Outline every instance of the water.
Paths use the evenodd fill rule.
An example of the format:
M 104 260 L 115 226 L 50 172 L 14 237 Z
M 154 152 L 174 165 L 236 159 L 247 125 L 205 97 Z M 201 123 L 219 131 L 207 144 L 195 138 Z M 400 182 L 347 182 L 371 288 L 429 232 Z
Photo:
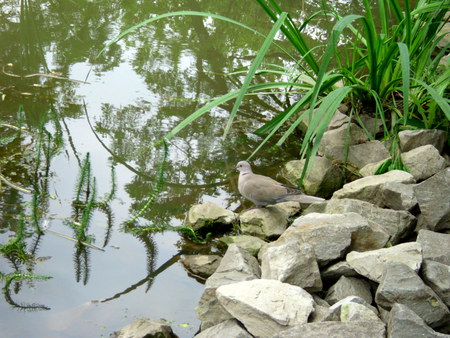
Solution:
M 31 134 L 0 147 L 0 174 L 25 189 L 48 191 L 39 206 L 39 224 L 51 230 L 39 237 L 35 234 L 30 203 L 32 195 L 20 192 L 3 183 L 0 188 L 0 244 L 6 244 L 18 232 L 20 213 L 25 215 L 27 252 L 33 254 L 26 263 L 0 258 L 0 273 L 7 274 L 18 272 L 53 277 L 45 280 L 13 281 L 0 304 L 0 331 L 4 337 L 105 337 L 137 318 L 166 319 L 180 337 L 192 337 L 200 326 L 194 310 L 204 287 L 189 276 L 177 258 L 184 253 L 208 252 L 209 248 L 196 246 L 178 233 L 170 231 L 140 235 L 132 234 L 124 223 L 142 209 L 156 185 L 163 152 L 153 145 L 182 120 L 213 98 L 237 88 L 236 78 L 224 75 L 239 67 L 248 66 L 263 40 L 226 22 L 196 17 L 179 17 L 167 19 L 142 27 L 96 57 L 105 44 L 120 32 L 156 14 L 182 10 L 200 10 L 227 16 L 266 33 L 272 26 L 255 2 L 247 1 L 94 1 L 17 1 L 3 1 L 0 5 L 0 67 L 4 68 L 0 76 L 0 118 L 3 123 L 17 125 L 17 113 L 23 106 L 24 126 Z M 249 133 L 282 108 L 270 98 L 253 98 L 243 102 L 230 135 L 222 142 L 221 137 L 233 102 L 226 103 L 193 123 L 169 143 L 165 186 L 154 204 L 141 215 L 138 225 L 182 225 L 185 212 L 195 203 L 211 201 L 235 211 L 242 203 L 236 188 L 236 175 L 231 169 L 236 162 L 246 158 L 256 147 L 261 139 Z M 80 253 L 75 242 L 57 235 L 76 236 L 72 225 L 77 211 L 74 205 L 76 186 L 83 160 L 89 153 L 99 201 L 110 191 L 112 181 L 110 167 L 114 164 L 117 180 L 117 193 L 108 210 L 95 209 L 88 232 L 95 240 L 93 244 L 105 251 L 85 247 Z M 253 162 L 260 172 L 275 172 L 281 162 L 297 157 L 299 140 L 295 140 L 280 150 L 266 147 Z M 34 175 L 39 127 L 42 123 L 54 138 L 61 131 L 62 147 L 52 143 L 53 154 L 47 167 L 42 159 L 38 175 Z M 284 5 L 301 20 L 314 12 L 318 5 L 285 0 Z M 315 22 L 308 41 L 325 42 L 329 22 L 323 20 Z M 2 124 L 1 137 L 15 132 Z M 335 2 L 336 7 L 351 8 L 351 2 Z M 274 49 L 269 60 L 281 62 Z

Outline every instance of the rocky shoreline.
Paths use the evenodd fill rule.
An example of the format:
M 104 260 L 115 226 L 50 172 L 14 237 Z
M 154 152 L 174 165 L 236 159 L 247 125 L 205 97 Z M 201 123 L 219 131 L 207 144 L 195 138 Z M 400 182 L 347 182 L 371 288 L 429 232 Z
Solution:
M 223 257 L 198 255 L 184 257 L 183 262 L 194 275 L 207 277 L 205 288 L 196 311 L 202 325 L 196 337 L 371 337 L 450 337 L 450 169 L 448 157 L 443 153 L 448 134 L 437 130 L 403 131 L 399 136 L 402 152 L 401 157 L 410 172 L 394 170 L 381 175 L 372 174 L 387 153 L 372 149 L 384 145 L 378 141 L 355 142 L 356 151 L 350 150 L 350 154 L 363 177 L 336 189 L 343 177 L 336 169 L 330 147 L 340 147 L 339 142 L 326 139 L 343 136 L 338 128 L 326 132 L 334 135 L 324 135 L 325 144 L 333 145 L 323 151 L 328 156 L 316 158 L 312 173 L 305 182 L 306 193 L 332 198 L 305 208 L 295 202 L 285 202 L 263 208 L 246 210 L 237 214 L 210 203 L 193 206 L 187 215 L 187 222 L 199 231 L 213 227 L 224 228 L 239 225 L 240 235 L 226 236 L 222 240 L 228 247 Z M 294 161 L 285 165 L 282 172 L 288 181 L 296 181 L 303 167 L 302 161 Z M 175 337 L 166 326 L 163 337 Z M 116 337 L 128 337 L 125 327 Z M 157 326 L 163 324 L 146 320 Z

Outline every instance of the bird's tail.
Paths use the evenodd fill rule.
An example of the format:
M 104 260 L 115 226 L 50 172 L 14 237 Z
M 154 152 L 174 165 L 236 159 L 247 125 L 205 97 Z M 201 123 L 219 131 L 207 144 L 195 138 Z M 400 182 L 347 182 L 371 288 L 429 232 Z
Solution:
M 324 201 L 325 199 L 319 197 L 302 194 L 298 194 L 296 195 L 289 195 L 283 198 L 280 202 L 285 201 L 293 201 L 298 202 L 302 204 L 310 204 Z

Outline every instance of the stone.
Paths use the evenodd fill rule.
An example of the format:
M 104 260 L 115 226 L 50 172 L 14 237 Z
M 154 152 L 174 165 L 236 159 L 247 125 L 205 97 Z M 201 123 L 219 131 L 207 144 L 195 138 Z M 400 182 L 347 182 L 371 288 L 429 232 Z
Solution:
M 307 215 L 297 218 L 285 233 L 281 236 L 279 240 L 283 240 L 287 237 L 292 237 L 296 238 L 302 242 L 311 244 L 314 248 L 317 260 L 320 266 L 323 266 L 334 260 L 338 259 L 344 256 L 347 251 L 354 250 L 371 250 L 374 242 L 372 236 L 374 234 L 367 220 L 361 216 L 355 213 L 337 214 L 326 214 L 312 213 Z M 389 236 L 385 236 L 381 244 L 383 247 Z
M 382 206 L 390 209 L 411 211 L 416 207 L 418 203 L 414 191 L 414 185 L 410 184 L 406 184 L 394 182 L 390 182 L 385 184 L 382 194 L 383 201 Z
M 404 130 L 399 132 L 398 134 L 400 145 L 402 152 L 406 152 L 421 146 L 428 145 L 432 145 L 441 153 L 442 153 L 445 143 L 447 140 L 447 134 L 445 131 L 436 129 L 423 129 L 421 130 Z
M 280 236 L 286 229 L 288 224 L 288 217 L 285 212 L 274 206 L 268 206 L 263 208 L 251 209 L 245 211 L 240 215 L 241 233 L 254 236 L 264 239 L 267 239 Z
M 324 269 L 321 274 L 322 278 L 322 280 L 329 282 L 334 282 L 338 280 L 341 276 L 350 277 L 357 277 L 360 275 L 345 261 L 340 261 Z
M 450 229 L 450 166 L 422 182 L 414 186 L 414 190 L 421 212 L 423 218 L 423 222 L 426 228 L 436 231 Z
M 365 306 L 354 302 L 350 302 L 341 306 L 341 313 L 340 318 L 342 322 L 357 321 L 377 321 L 382 322 L 381 320 L 372 310 Z
M 223 322 L 207 329 L 194 336 L 196 338 L 212 338 L 210 337 L 219 338 L 231 338 L 229 337 L 238 338 L 252 338 L 253 336 L 248 333 L 239 323 L 239 322 L 234 319 L 230 319 Z
M 134 337 L 136 338 L 147 337 L 176 338 L 177 337 L 173 332 L 171 328 L 168 324 L 163 321 L 141 318 L 142 319 L 137 319 L 121 329 L 121 330 L 110 335 L 111 337 L 118 338 L 125 338 Z
M 401 239 L 412 233 L 416 224 L 416 219 L 412 214 L 407 211 L 401 210 L 390 210 L 379 207 L 368 202 L 350 198 L 336 199 L 331 200 L 311 205 L 304 211 L 304 215 L 314 212 L 318 212 L 330 214 L 338 214 L 354 212 L 359 214 L 363 217 L 370 221 L 369 225 L 371 229 L 371 234 L 367 236 L 373 243 L 368 249 L 377 249 L 383 247 L 386 243 L 386 238 L 393 244 L 397 244 Z
M 359 144 L 349 146 L 348 158 L 348 162 L 354 164 L 357 168 L 361 168 L 370 163 L 378 162 L 386 159 L 390 157 L 390 153 L 380 141 L 376 140 L 372 140 Z
M 314 294 L 311 294 L 313 298 L 314 302 L 314 311 L 310 316 L 308 319 L 308 322 L 318 322 L 322 321 L 328 316 L 330 311 L 329 310 L 330 306 L 326 301 L 322 299 L 318 296 Z
M 430 260 L 424 260 L 422 267 L 422 278 L 427 285 L 431 287 L 447 306 L 450 307 L 450 266 L 437 262 Z
M 402 263 L 396 262 L 388 262 L 385 266 L 380 283 L 375 295 L 375 300 L 377 304 L 387 310 L 390 310 L 395 303 L 399 303 L 407 306 L 411 309 L 431 327 L 437 327 L 447 322 L 450 318 L 450 313 L 446 306 L 431 288 L 424 283 L 414 270 Z
M 248 251 L 251 255 L 256 256 L 262 247 L 268 244 L 268 243 L 258 237 L 246 235 L 238 235 L 234 236 L 225 236 L 220 238 L 220 242 L 224 243 L 228 246 L 234 243 L 240 247 Z
M 313 246 L 306 243 L 301 243 L 291 237 L 285 240 L 273 242 L 266 247 L 263 252 L 261 258 L 261 278 L 266 279 L 273 279 L 293 285 L 297 285 L 310 292 L 322 291 L 322 283 L 319 268 L 316 260 Z
M 341 108 L 338 108 L 334 113 L 328 126 L 328 130 L 336 129 L 339 128 L 345 124 L 349 121 L 349 117 L 345 114 L 342 112 Z M 299 128 L 304 132 L 306 132 L 309 124 L 309 115 L 308 111 L 305 111 L 306 115 L 304 119 L 300 122 Z M 316 114 L 318 109 L 314 109 L 313 112 L 313 116 Z
M 288 218 L 293 217 L 299 214 L 302 210 L 302 206 L 300 202 L 294 201 L 288 201 L 284 202 L 280 202 L 272 206 L 280 210 L 285 213 Z
M 416 272 L 420 269 L 422 261 L 422 252 L 421 245 L 416 242 L 410 242 L 397 245 L 389 248 L 385 248 L 366 252 L 358 252 L 354 251 L 347 254 L 346 260 L 352 268 L 356 270 L 361 275 L 371 280 L 379 283 L 382 278 L 385 265 L 390 262 L 399 262 L 404 264 Z
M 356 296 L 361 298 L 365 300 L 368 304 L 372 304 L 372 295 L 370 289 L 370 284 L 366 281 L 362 279 L 353 277 L 348 277 L 342 276 L 334 285 L 329 288 L 325 301 L 332 305 L 345 298 L 349 296 Z
M 378 310 L 374 307 L 369 304 L 363 299 L 361 297 L 355 296 L 348 296 L 329 307 L 329 311 L 328 315 L 324 318 L 324 321 L 337 321 L 341 320 L 341 310 L 343 305 L 350 303 L 357 303 L 364 306 L 370 310 L 376 315 L 378 316 Z
M 383 199 L 382 192 L 386 183 L 390 182 L 405 183 L 403 184 L 415 183 L 413 176 L 409 173 L 398 170 L 394 170 L 380 175 L 368 176 L 346 184 L 339 190 L 334 193 L 332 199 L 336 198 L 340 199 L 345 198 L 351 198 L 366 201 L 379 206 L 383 206 Z
M 360 175 L 363 177 L 375 175 L 376 170 L 378 169 L 380 165 L 384 163 L 386 160 L 387 159 L 383 159 L 383 160 L 372 163 L 369 163 L 365 165 L 361 168 L 359 170 Z
M 321 143 L 319 147 L 319 152 L 323 152 L 326 153 L 327 149 L 334 147 L 344 147 L 348 144 L 349 145 L 361 144 L 369 140 L 368 136 L 365 134 L 364 130 L 355 124 L 351 122 L 350 129 L 350 137 L 347 141 L 347 134 L 348 124 L 346 123 L 340 127 L 326 131 L 323 136 Z
M 449 336 L 435 331 L 428 326 L 422 318 L 421 318 L 406 305 L 395 303 L 392 307 L 388 317 L 387 330 L 387 337 L 392 338 L 409 338 L 413 337 L 434 338 L 448 338 Z
M 249 333 L 258 337 L 271 337 L 279 332 L 287 329 L 299 324 L 306 323 L 310 314 L 314 309 L 314 302 L 312 297 L 306 291 L 299 287 L 273 280 L 261 280 L 246 281 L 228 285 L 224 285 L 218 288 L 216 292 L 219 301 L 224 308 L 245 326 Z
M 450 248 L 450 234 L 444 234 L 422 229 L 418 232 L 417 242 L 421 245 L 423 252 L 423 260 L 430 260 L 442 263 L 443 264 L 450 265 L 450 250 L 443 250 L 443 248 Z
M 343 173 L 341 169 L 335 165 L 327 158 L 316 156 L 313 160 L 311 170 L 309 174 L 303 181 L 303 190 L 308 194 L 325 198 L 330 197 L 332 193 L 342 186 L 343 178 Z M 282 169 L 281 174 L 291 185 L 296 186 L 300 180 L 304 166 L 306 160 L 294 160 L 286 163 Z
M 430 145 L 425 145 L 413 149 L 407 152 L 402 153 L 401 156 L 402 161 L 409 171 L 413 176 L 416 181 L 423 180 L 428 178 L 446 167 L 446 160 L 440 155 L 438 150 L 434 146 Z
M 205 284 L 205 288 L 198 305 L 195 310 L 201 322 L 201 329 L 204 330 L 230 318 L 230 314 L 221 306 L 216 297 L 216 289 L 220 286 L 228 284 L 260 278 L 260 268 L 257 260 L 249 253 L 235 244 L 231 244 L 228 248 L 226 252 L 214 274 L 207 279 Z
M 222 258 L 217 255 L 182 255 L 180 260 L 185 267 L 189 272 L 192 275 L 197 278 L 205 279 L 212 275 L 216 270 Z
M 199 230 L 204 228 L 208 229 L 214 227 L 216 230 L 220 228 L 231 230 L 232 224 L 237 222 L 237 214 L 218 205 L 211 202 L 207 202 L 202 204 L 198 204 L 191 207 L 188 213 L 187 220 L 187 224 L 191 226 L 195 230 Z
M 274 338 L 297 338 L 301 337 L 314 338 L 332 337 L 333 338 L 385 338 L 386 336 L 385 324 L 380 321 L 355 321 L 343 322 L 331 321 L 329 322 L 319 322 L 303 324 L 282 332 L 274 336 Z
M 383 131 L 383 124 L 380 118 L 374 118 L 366 114 L 363 114 L 359 116 L 361 120 L 362 123 L 369 133 L 374 137 L 379 133 Z

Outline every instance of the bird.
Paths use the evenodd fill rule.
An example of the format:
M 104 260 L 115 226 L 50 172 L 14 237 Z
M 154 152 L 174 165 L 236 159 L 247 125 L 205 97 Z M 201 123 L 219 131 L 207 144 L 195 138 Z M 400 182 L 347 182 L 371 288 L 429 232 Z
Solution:
M 247 161 L 239 161 L 235 168 L 239 172 L 238 189 L 241 195 L 252 202 L 258 207 L 274 204 L 287 201 L 295 201 L 304 204 L 310 204 L 323 201 L 325 200 L 323 198 L 307 195 L 302 192 L 302 190 L 283 184 L 267 176 L 254 174 L 250 165 Z

